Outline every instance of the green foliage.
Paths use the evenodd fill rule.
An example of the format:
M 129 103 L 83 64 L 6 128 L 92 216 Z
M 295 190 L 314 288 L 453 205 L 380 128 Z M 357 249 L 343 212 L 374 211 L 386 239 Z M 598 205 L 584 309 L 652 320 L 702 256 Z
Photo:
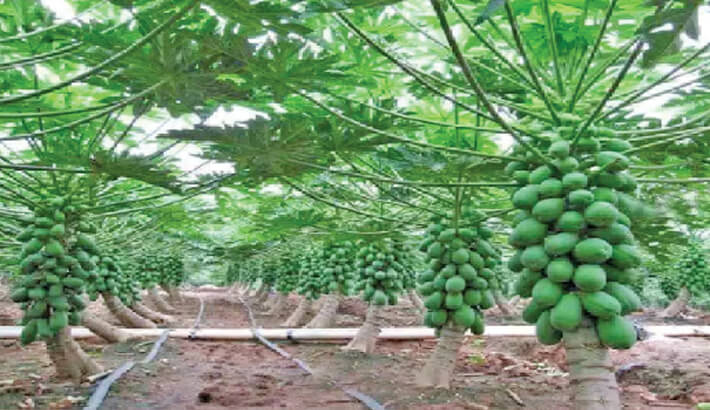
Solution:
M 697 238 L 691 238 L 688 242 L 687 246 L 674 265 L 665 270 L 660 279 L 661 288 L 667 297 L 672 300 L 676 297 L 680 289 L 684 286 L 694 296 L 699 296 L 704 293 L 710 292 L 710 268 L 705 257 L 706 252 L 703 248 L 703 243 Z

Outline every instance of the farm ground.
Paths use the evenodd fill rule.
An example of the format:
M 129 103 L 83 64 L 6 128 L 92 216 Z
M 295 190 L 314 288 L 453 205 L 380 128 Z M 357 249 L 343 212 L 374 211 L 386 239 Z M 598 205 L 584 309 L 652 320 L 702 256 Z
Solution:
M 540 346 L 533 338 L 523 337 L 468 338 L 459 354 L 451 391 L 417 389 L 411 382 L 434 347 L 435 340 L 379 342 L 375 355 L 366 356 L 340 351 L 341 343 L 279 343 L 283 349 L 306 362 L 316 373 L 315 377 L 307 375 L 294 364 L 257 343 L 247 342 L 168 340 L 156 361 L 148 365 L 136 367 L 113 386 L 103 409 L 184 409 L 197 410 L 228 409 L 362 409 L 361 404 L 341 391 L 333 382 L 369 395 L 389 409 L 511 409 L 522 408 L 547 410 L 568 409 L 568 385 L 563 348 Z M 710 340 L 699 338 L 675 338 L 642 341 L 628 351 L 613 353 L 627 409 L 690 409 L 695 402 L 710 401 Z M 47 409 L 80 408 L 90 392 L 88 383 L 78 387 L 53 381 L 52 367 L 41 343 L 22 348 L 15 341 L 0 341 L 0 409 L 30 408 Z M 199 292 L 206 303 L 203 327 L 227 328 L 248 327 L 247 311 L 239 302 L 225 299 L 223 291 Z M 110 346 L 98 339 L 81 340 L 82 347 L 106 368 L 112 368 L 127 360 L 140 359 L 150 347 L 139 340 Z M 338 327 L 356 327 L 364 320 L 365 305 L 357 299 L 348 299 L 339 308 Z M 388 322 L 415 326 L 420 321 L 412 306 L 403 301 L 400 306 L 387 308 Z M 179 326 L 190 327 L 198 309 L 197 292 L 191 292 L 178 307 Z M 295 307 L 298 300 L 291 299 L 279 318 L 257 314 L 256 319 L 262 327 L 277 327 Z M 20 312 L 8 303 L 0 306 L 0 325 L 13 324 Z M 493 313 L 487 317 L 489 324 L 520 323 Z M 91 304 L 92 313 L 113 321 L 101 304 Z M 653 319 L 653 311 L 638 316 L 643 323 L 663 323 Z

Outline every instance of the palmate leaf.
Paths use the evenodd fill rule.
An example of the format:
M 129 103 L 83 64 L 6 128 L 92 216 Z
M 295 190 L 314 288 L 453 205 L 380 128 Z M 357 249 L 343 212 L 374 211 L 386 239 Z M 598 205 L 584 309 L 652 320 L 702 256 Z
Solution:
M 320 211 L 315 209 L 299 210 L 289 209 L 285 210 L 281 209 L 279 212 L 270 214 L 259 212 L 258 215 L 272 215 L 264 219 L 254 220 L 248 231 L 255 231 L 253 232 L 263 231 L 268 232 L 272 235 L 277 235 L 288 234 L 294 231 L 298 231 L 304 228 L 311 227 L 320 223 L 324 220 L 325 215 Z
M 703 2 L 699 0 L 657 0 L 652 2 L 659 7 L 667 6 L 670 2 L 670 7 L 645 19 L 639 32 L 644 35 L 649 47 L 643 54 L 642 66 L 646 68 L 652 67 L 664 57 L 679 52 L 681 44 L 680 34 L 687 34 L 690 38 L 698 40 L 699 34 L 699 21 L 698 10 Z
M 317 90 L 324 89 L 333 83 L 344 83 L 349 80 L 337 67 L 340 59 L 334 55 L 318 55 L 308 48 L 305 43 L 298 41 L 285 41 L 285 40 L 262 48 L 249 64 L 244 68 L 247 73 L 243 76 L 248 84 L 265 85 L 272 92 L 274 101 L 281 102 L 288 95 L 293 93 L 292 89 L 300 89 Z
M 308 0 L 305 8 L 306 12 L 316 12 L 320 13 L 325 12 L 333 12 L 356 8 L 368 8 L 385 6 L 395 4 L 400 2 L 403 0 Z M 297 1 L 296 3 L 304 3 L 301 1 Z
M 219 15 L 239 25 L 239 32 L 252 36 L 263 34 L 267 31 L 272 31 L 281 34 L 295 33 L 303 35 L 309 34 L 312 30 L 301 23 L 299 13 L 281 2 L 273 0 L 256 2 L 248 0 L 233 0 L 229 1 L 219 0 L 204 0 L 203 3 L 209 6 Z
M 201 157 L 222 162 L 231 162 L 235 164 L 235 169 L 248 180 L 258 181 L 277 176 L 295 176 L 305 171 L 307 167 L 290 162 L 291 159 L 302 158 L 318 158 L 326 155 L 311 139 L 315 133 L 309 121 L 301 115 L 287 115 L 271 120 L 259 118 L 247 122 L 242 126 L 211 127 L 199 126 L 190 130 L 173 130 L 157 137 L 163 139 L 174 139 L 206 144 Z
M 94 154 L 90 161 L 91 168 L 94 173 L 103 174 L 113 178 L 120 178 L 118 177 L 130 178 L 168 189 L 174 192 L 179 192 L 179 186 L 177 178 L 172 171 L 159 166 L 156 159 L 150 157 L 137 155 L 131 155 L 126 152 L 119 154 L 113 154 L 106 151 L 99 151 Z
M 195 32 L 181 28 L 158 35 L 150 45 L 125 57 L 122 61 L 124 67 L 115 71 L 93 76 L 89 79 L 89 83 L 111 91 L 124 92 L 128 83 L 132 90 L 143 90 L 159 82 L 164 83 L 151 94 L 151 99 L 159 106 L 167 109 L 171 115 L 177 116 L 198 110 L 205 111 L 214 104 L 247 99 L 250 90 L 237 87 L 234 82 L 221 80 L 219 76 L 234 72 L 240 72 L 253 53 L 253 47 L 244 36 L 227 33 L 218 33 L 210 26 L 217 24 L 216 19 L 206 18 L 192 23 L 204 26 L 204 31 Z M 92 53 L 83 57 L 91 64 L 96 64 L 130 44 L 131 37 L 118 39 L 109 35 L 93 35 L 92 44 L 102 45 Z

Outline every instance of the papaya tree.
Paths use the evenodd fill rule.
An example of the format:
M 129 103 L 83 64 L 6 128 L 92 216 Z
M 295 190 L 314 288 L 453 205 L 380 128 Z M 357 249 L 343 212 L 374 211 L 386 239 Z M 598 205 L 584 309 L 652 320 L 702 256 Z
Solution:
M 400 241 L 389 238 L 380 238 L 375 240 L 361 240 L 357 242 L 358 249 L 354 266 L 359 272 L 356 289 L 362 292 L 362 297 L 368 304 L 368 308 L 365 321 L 349 344 L 342 349 L 349 351 L 356 351 L 369 354 L 374 351 L 377 338 L 384 324 L 382 314 L 382 307 L 388 305 L 397 305 L 400 296 L 406 291 L 404 283 L 409 280 L 411 270 L 406 266 L 410 264 L 411 256 L 411 249 Z
M 673 317 L 684 311 L 692 296 L 697 296 L 710 291 L 710 268 L 707 263 L 706 254 L 702 240 L 696 236 L 690 238 L 686 247 L 676 263 L 662 274 L 661 279 L 661 287 L 663 291 L 673 302 L 660 314 L 664 317 Z
M 322 302 L 319 312 L 304 326 L 308 328 L 331 328 L 335 323 L 337 310 L 344 297 L 350 294 L 354 285 L 354 267 L 353 269 L 355 247 L 350 241 L 327 243 L 316 249 L 312 257 L 309 271 L 307 275 L 312 282 L 309 286 L 320 285 Z
M 320 272 L 321 268 L 318 253 L 320 249 L 312 248 L 304 250 L 299 259 L 298 278 L 295 289 L 296 293 L 300 295 L 301 299 L 296 309 L 286 320 L 282 325 L 286 327 L 297 327 L 304 324 L 305 319 L 311 315 L 314 306 L 314 302 L 320 298 L 322 292 L 327 289 L 327 284 L 321 281 Z
M 419 291 L 425 296 L 424 305 L 427 309 L 424 325 L 435 328 L 439 338 L 436 348 L 417 377 L 417 384 L 423 387 L 449 388 L 451 378 L 459 349 L 463 343 L 465 333 L 469 328 L 474 335 L 483 335 L 485 323 L 483 311 L 496 305 L 492 290 L 497 288 L 493 268 L 500 263 L 500 254 L 488 241 L 492 236 L 492 231 L 481 224 L 485 214 L 468 206 L 462 210 L 458 208 L 451 219 L 434 218 L 427 229 L 427 235 L 419 249 L 425 252 L 429 262 L 429 269 L 420 273 L 417 279 L 420 285 Z
M 277 296 L 267 313 L 269 315 L 277 315 L 281 313 L 287 301 L 289 294 L 293 292 L 297 285 L 299 277 L 299 261 L 294 251 L 284 253 L 279 260 L 279 264 L 276 271 L 277 279 L 275 289 Z
M 44 341 L 59 377 L 68 377 L 79 383 L 86 376 L 102 371 L 100 367 L 91 359 L 71 337 L 69 325 L 77 325 L 81 323 L 81 312 L 86 305 L 82 295 L 90 273 L 84 270 L 77 257 L 84 246 L 88 243 L 77 229 L 76 222 L 77 209 L 65 197 L 47 192 L 45 198 L 40 201 L 26 220 L 26 229 L 16 238 L 24 243 L 22 250 L 18 258 L 21 277 L 11 296 L 12 300 L 20 304 L 23 310 L 21 339 L 22 344 L 28 344 L 38 340 Z

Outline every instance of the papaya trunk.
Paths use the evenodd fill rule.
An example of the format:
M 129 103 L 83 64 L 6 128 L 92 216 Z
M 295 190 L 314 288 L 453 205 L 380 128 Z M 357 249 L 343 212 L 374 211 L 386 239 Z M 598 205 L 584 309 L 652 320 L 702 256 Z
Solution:
M 256 297 L 261 296 L 263 291 L 264 291 L 264 283 L 261 283 L 257 288 L 252 290 L 251 294 L 247 295 L 250 297 Z
M 415 382 L 417 386 L 421 387 L 449 389 L 459 349 L 461 347 L 465 337 L 464 330 L 458 328 L 446 327 L 441 330 L 439 339 L 435 349 L 429 357 L 424 367 L 417 376 Z
M 157 328 L 156 324 L 149 320 L 142 317 L 126 307 L 118 298 L 113 295 L 107 293 L 103 293 L 102 296 L 105 303 L 110 312 L 126 327 L 137 328 Z
M 101 367 L 92 360 L 71 337 L 70 331 L 70 327 L 64 327 L 54 336 L 45 342 L 49 356 L 55 367 L 58 379 L 71 379 L 74 383 L 78 384 L 87 376 L 98 373 L 102 371 Z
M 256 305 L 262 305 L 267 302 L 267 301 L 271 295 L 268 287 L 267 287 L 262 290 L 262 291 L 257 297 L 254 303 Z
M 322 306 L 318 313 L 305 327 L 308 328 L 327 328 L 332 327 L 335 322 L 337 309 L 341 301 L 342 297 L 340 294 L 329 294 L 324 297 Z
M 573 332 L 564 332 L 563 341 L 566 352 L 567 362 L 569 367 L 570 381 L 572 392 L 571 402 L 574 409 L 581 410 L 616 410 L 621 409 L 618 386 L 615 377 L 613 365 L 610 358 L 608 349 L 601 345 L 591 321 L 585 319 L 581 325 Z
M 5 302 L 3 301 L 9 300 L 10 289 L 9 288 L 3 280 L 4 279 L 0 279 L 0 302 Z
M 183 302 L 183 299 L 181 294 L 176 286 L 161 284 L 161 288 L 167 293 L 169 297 L 168 299 L 171 304 L 176 305 L 174 304 L 179 304 Z
M 342 350 L 349 351 L 358 351 L 366 354 L 370 354 L 374 352 L 378 335 L 379 335 L 384 324 L 384 320 L 381 307 L 374 304 L 370 304 L 367 312 L 365 321 L 349 344 L 342 348 Z
M 139 315 L 153 322 L 168 325 L 176 321 L 174 317 L 157 312 L 149 308 L 145 305 L 139 302 L 134 302 L 129 308 Z
M 287 300 L 287 294 L 282 293 L 277 291 L 277 295 L 271 303 L 271 307 L 267 314 L 268 315 L 278 315 L 283 308 Z
M 57 379 L 70 379 L 77 384 L 81 382 L 82 376 L 81 367 L 78 362 L 75 362 L 69 357 L 65 348 L 67 342 L 63 339 L 70 336 L 67 336 L 62 330 L 53 337 L 45 341 L 48 354 L 55 367 L 56 375 Z
M 157 287 L 154 286 L 149 289 L 149 297 L 152 302 L 155 306 L 160 312 L 168 314 L 172 314 L 177 311 L 169 304 L 165 301 L 159 293 Z
M 661 313 L 660 317 L 667 318 L 674 317 L 678 315 L 685 310 L 690 300 L 690 293 L 684 285 L 680 290 L 675 300 Z
M 242 295 L 244 292 L 244 285 L 237 282 L 234 282 L 229 288 L 227 291 L 228 296 L 229 295 L 238 294 Z
M 423 303 L 423 302 L 415 290 L 410 290 L 409 295 L 410 300 L 417 310 L 422 314 L 426 312 L 426 309 Z
M 494 300 L 495 300 L 497 306 L 503 315 L 508 316 L 513 316 L 513 310 L 499 288 L 493 291 Z
M 99 318 L 85 312 L 82 316 L 81 320 L 81 324 L 92 332 L 110 343 L 123 343 L 129 340 L 129 336 L 121 329 Z
M 90 375 L 103 372 L 103 368 L 90 358 L 86 352 L 81 347 L 71 336 L 69 327 L 65 327 L 67 334 L 67 347 L 70 356 L 79 361 L 79 363 L 82 369 L 82 374 Z
M 514 295 L 508 302 L 509 306 L 515 306 L 519 303 L 520 299 L 520 296 L 518 295 Z
M 302 323 L 304 319 L 311 311 L 313 301 L 307 298 L 303 298 L 296 309 L 282 325 L 284 327 L 298 327 Z

